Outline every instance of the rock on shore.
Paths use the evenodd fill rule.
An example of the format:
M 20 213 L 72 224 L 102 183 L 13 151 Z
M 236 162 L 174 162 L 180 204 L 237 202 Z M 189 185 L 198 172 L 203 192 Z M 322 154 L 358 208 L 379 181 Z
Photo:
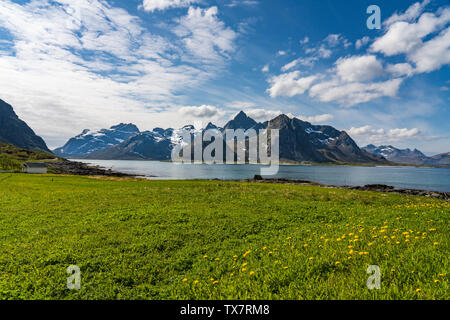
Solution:
M 129 174 L 113 171 L 110 169 L 104 169 L 98 166 L 89 166 L 85 163 L 77 162 L 66 160 L 61 160 L 63 161 L 48 163 L 48 167 L 52 173 L 61 174 L 78 175 L 101 176 L 129 177 L 134 176 Z
M 450 201 L 450 192 L 442 192 L 422 190 L 408 189 L 397 189 L 391 186 L 379 184 L 368 185 L 362 186 L 339 186 L 325 185 L 314 182 L 302 180 L 278 179 L 265 179 L 258 175 L 253 178 L 255 179 L 251 179 L 245 180 L 250 182 L 265 183 L 292 184 L 303 185 L 320 186 L 324 187 L 340 189 L 357 190 L 365 191 L 384 192 L 390 192 L 403 194 L 410 195 L 423 196 L 433 198 L 442 199 Z

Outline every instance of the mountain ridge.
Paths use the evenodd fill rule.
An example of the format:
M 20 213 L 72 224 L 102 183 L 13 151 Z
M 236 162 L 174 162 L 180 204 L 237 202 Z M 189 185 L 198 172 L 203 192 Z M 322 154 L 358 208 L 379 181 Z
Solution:
M 18 117 L 11 105 L 0 99 L 0 142 L 13 145 L 22 148 L 33 151 L 44 152 L 51 153 L 44 140 L 39 136 L 22 120 Z
M 362 149 L 375 155 L 382 156 L 388 160 L 399 164 L 418 165 L 445 166 L 450 165 L 450 152 L 446 153 L 443 153 L 429 157 L 422 152 L 416 148 L 412 150 L 408 148 L 404 149 L 400 149 L 395 147 L 391 145 L 383 145 L 377 146 L 370 144 L 362 148 Z
M 290 118 L 285 115 L 281 115 L 269 121 L 258 123 L 241 111 L 222 128 L 210 123 L 203 130 L 197 130 L 191 125 L 187 125 L 180 129 L 170 129 L 155 128 L 151 131 L 139 132 L 128 139 L 115 145 L 89 153 L 83 156 L 90 159 L 106 159 L 128 160 L 132 159 L 163 160 L 170 160 L 173 146 L 181 142 L 181 130 L 188 130 L 192 137 L 203 133 L 208 129 L 220 130 L 223 134 L 229 129 L 235 130 L 240 129 L 246 130 L 253 129 L 257 131 L 268 129 L 280 129 L 280 160 L 291 162 L 346 163 L 369 163 L 388 164 L 387 160 L 360 149 L 350 136 L 344 131 L 340 131 L 330 126 L 324 125 L 314 125 L 296 118 Z M 209 144 L 204 142 L 203 149 Z

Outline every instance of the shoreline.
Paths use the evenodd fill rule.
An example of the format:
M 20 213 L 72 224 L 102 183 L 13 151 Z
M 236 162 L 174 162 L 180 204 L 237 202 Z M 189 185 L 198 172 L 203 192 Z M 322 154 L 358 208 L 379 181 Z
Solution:
M 398 189 L 392 186 L 381 184 L 372 184 L 361 186 L 345 186 L 322 184 L 317 182 L 306 180 L 301 180 L 282 178 L 264 178 L 256 174 L 252 179 L 179 179 L 168 179 L 171 180 L 199 180 L 222 181 L 231 181 L 244 182 L 261 183 L 284 184 L 302 185 L 309 186 L 314 186 L 326 188 L 353 190 L 363 191 L 382 192 L 394 193 L 408 195 L 422 196 L 450 201 L 450 192 L 437 191 L 417 189 Z M 86 176 L 126 177 L 145 178 L 148 180 L 158 180 L 158 176 L 148 175 L 138 175 L 125 173 L 106 169 L 100 166 L 90 166 L 86 163 L 64 159 L 64 161 L 48 163 L 49 168 L 52 169 L 50 173 Z
M 305 180 L 285 179 L 281 178 L 267 179 L 257 175 L 252 179 L 244 179 L 239 181 L 245 182 L 260 183 L 283 184 L 299 185 L 310 186 L 314 186 L 326 188 L 339 189 L 350 190 L 363 191 L 367 191 L 387 193 L 394 193 L 406 195 L 422 196 L 432 198 L 440 199 L 450 201 L 450 192 L 431 191 L 427 190 L 413 189 L 396 189 L 395 187 L 381 184 L 371 184 L 363 186 L 337 186 L 333 185 L 321 184 L 316 182 Z
M 450 169 L 450 165 L 428 165 L 414 164 L 398 163 L 392 162 L 387 164 L 369 163 L 358 163 L 336 162 L 325 162 L 321 163 L 317 162 L 302 162 L 280 161 L 279 164 L 281 166 L 339 166 L 362 167 L 406 167 L 425 168 L 429 168 Z M 215 163 L 203 162 L 199 163 L 191 162 L 174 161 L 166 160 L 138 159 L 101 159 L 79 158 L 72 158 L 73 161 L 86 161 L 82 163 L 86 163 L 90 160 L 95 161 L 134 161 L 147 162 L 145 161 L 153 162 L 174 163 L 198 165 L 211 165 L 215 164 L 232 165 L 252 165 L 269 166 L 271 163 L 236 163 L 238 162 L 230 163 Z

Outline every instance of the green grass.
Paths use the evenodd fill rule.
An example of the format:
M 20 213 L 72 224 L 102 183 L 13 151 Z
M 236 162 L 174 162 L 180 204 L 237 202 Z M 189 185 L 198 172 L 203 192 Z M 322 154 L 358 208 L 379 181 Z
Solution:
M 420 197 L 304 186 L 208 181 L 152 181 L 102 180 L 85 177 L 46 175 L 0 174 L 0 299 L 448 299 L 449 243 L 449 222 L 450 206 L 448 202 Z M 81 268 L 82 287 L 80 291 L 66 289 L 67 267 L 73 263 Z M 369 265 L 378 265 L 381 270 L 381 290 L 368 290 L 366 269 Z

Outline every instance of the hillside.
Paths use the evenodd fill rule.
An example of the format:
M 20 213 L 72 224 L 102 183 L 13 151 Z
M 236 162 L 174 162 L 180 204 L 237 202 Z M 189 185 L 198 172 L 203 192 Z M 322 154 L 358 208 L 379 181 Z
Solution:
M 55 160 L 57 159 L 53 154 L 49 153 L 32 151 L 28 150 L 8 144 L 2 143 L 0 141 L 0 170 L 7 170 L 20 171 L 21 167 L 24 162 L 39 162 L 43 160 Z
M 42 138 L 36 135 L 32 129 L 23 121 L 17 116 L 12 107 L 12 106 L 0 99 L 0 142 L 10 144 L 29 150 L 44 152 L 51 152 Z

